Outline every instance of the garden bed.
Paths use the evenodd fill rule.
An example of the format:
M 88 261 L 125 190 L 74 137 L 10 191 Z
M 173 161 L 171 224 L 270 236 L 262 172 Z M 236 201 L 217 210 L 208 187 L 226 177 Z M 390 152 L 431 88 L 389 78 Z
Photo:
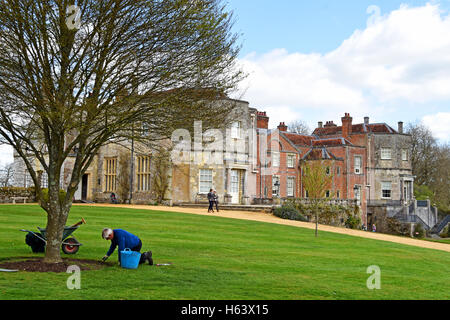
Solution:
M 69 266 L 76 265 L 82 270 L 97 270 L 112 265 L 107 263 L 103 263 L 99 261 L 90 260 L 68 259 L 63 259 L 63 262 L 54 264 L 43 263 L 43 258 L 32 258 L 32 259 L 17 261 L 0 261 L 0 269 L 16 270 L 28 272 L 50 272 L 59 273 L 66 272 Z

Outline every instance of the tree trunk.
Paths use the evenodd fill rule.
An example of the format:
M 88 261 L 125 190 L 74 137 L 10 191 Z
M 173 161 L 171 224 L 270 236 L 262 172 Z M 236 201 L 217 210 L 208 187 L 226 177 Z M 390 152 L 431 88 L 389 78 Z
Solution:
M 316 207 L 315 212 L 316 227 L 315 230 L 315 236 L 318 237 L 318 211 L 317 213 L 318 209 Z
M 61 246 L 64 229 L 67 220 L 68 214 L 68 210 L 66 214 L 65 206 L 61 205 L 59 197 L 59 192 L 58 188 L 49 187 L 49 206 L 47 212 L 47 231 L 46 238 L 47 242 L 46 247 L 46 252 L 44 260 L 45 263 L 57 263 L 62 262 L 61 255 Z

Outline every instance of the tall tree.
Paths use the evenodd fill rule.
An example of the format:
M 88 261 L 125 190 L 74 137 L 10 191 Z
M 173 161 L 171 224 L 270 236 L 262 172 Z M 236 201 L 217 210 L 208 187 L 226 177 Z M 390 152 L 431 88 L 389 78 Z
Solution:
M 326 199 L 326 191 L 331 190 L 333 178 L 332 170 L 326 170 L 332 166 L 332 162 L 328 160 L 314 160 L 310 161 L 304 161 L 301 166 L 302 170 L 302 182 L 303 188 L 307 191 L 309 200 L 315 217 L 316 226 L 315 231 L 315 236 L 318 237 L 318 224 L 321 205 L 325 203 L 328 199 Z
M 60 249 L 63 229 L 68 217 L 74 194 L 81 178 L 93 160 L 99 148 L 109 143 L 133 139 L 147 142 L 168 138 L 175 129 L 184 127 L 195 120 L 204 120 L 204 129 L 224 124 L 222 115 L 234 108 L 233 104 L 218 104 L 213 102 L 222 98 L 236 87 L 242 76 L 235 64 L 239 49 L 236 35 L 231 32 L 233 17 L 219 0 L 1 0 L 0 6 L 0 135 L 4 143 L 11 145 L 24 162 L 36 186 L 36 196 L 47 215 L 47 240 L 45 263 L 61 262 Z M 75 154 L 65 198 L 60 201 L 62 167 L 70 154 Z M 34 165 L 35 160 L 48 175 L 48 198 L 44 200 Z M 152 134 L 143 134 L 144 129 Z
M 436 159 L 435 154 L 438 148 L 437 142 L 432 133 L 431 130 L 421 123 L 409 123 L 406 128 L 406 133 L 410 134 L 412 138 L 411 151 L 411 160 L 413 173 L 416 175 L 415 182 L 419 185 L 429 185 L 431 184 L 436 167 Z
M 293 121 L 288 124 L 288 131 L 294 133 L 305 135 L 307 135 L 311 134 L 312 131 L 311 130 L 307 123 L 301 120 L 297 120 Z

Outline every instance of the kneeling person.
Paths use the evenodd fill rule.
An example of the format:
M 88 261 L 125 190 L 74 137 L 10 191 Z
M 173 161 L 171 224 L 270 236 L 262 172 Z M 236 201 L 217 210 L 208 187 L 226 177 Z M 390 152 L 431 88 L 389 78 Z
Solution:
M 102 233 L 102 237 L 106 240 L 111 240 L 111 244 L 110 248 L 106 254 L 101 260 L 106 261 L 112 253 L 113 253 L 117 246 L 119 247 L 118 256 L 120 264 L 121 261 L 121 256 L 120 252 L 125 250 L 127 247 L 133 251 L 140 252 L 142 245 L 142 241 L 136 236 L 127 231 L 121 229 L 117 229 L 113 230 L 108 228 L 105 228 Z M 141 255 L 139 264 L 142 264 L 148 261 L 149 265 L 153 265 L 152 253 L 153 252 L 149 251 L 142 254 Z

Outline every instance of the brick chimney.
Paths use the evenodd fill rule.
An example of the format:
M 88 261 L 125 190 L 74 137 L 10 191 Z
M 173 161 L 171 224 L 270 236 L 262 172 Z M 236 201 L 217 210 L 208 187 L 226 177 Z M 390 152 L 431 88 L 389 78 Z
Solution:
M 262 112 L 258 111 L 257 114 L 257 128 L 260 129 L 268 129 L 269 123 L 269 118 L 266 113 L 267 112 Z
M 403 122 L 398 122 L 398 132 L 399 134 L 403 134 Z
M 336 123 L 335 125 L 333 121 L 327 121 L 324 127 L 326 128 L 329 127 L 337 127 Z
M 285 125 L 285 122 L 281 122 L 279 126 L 278 125 L 278 130 L 282 132 L 287 132 L 288 126 Z
M 347 139 L 348 139 L 352 132 L 352 118 L 349 113 L 345 113 L 345 116 L 341 118 L 342 122 L 342 136 Z

